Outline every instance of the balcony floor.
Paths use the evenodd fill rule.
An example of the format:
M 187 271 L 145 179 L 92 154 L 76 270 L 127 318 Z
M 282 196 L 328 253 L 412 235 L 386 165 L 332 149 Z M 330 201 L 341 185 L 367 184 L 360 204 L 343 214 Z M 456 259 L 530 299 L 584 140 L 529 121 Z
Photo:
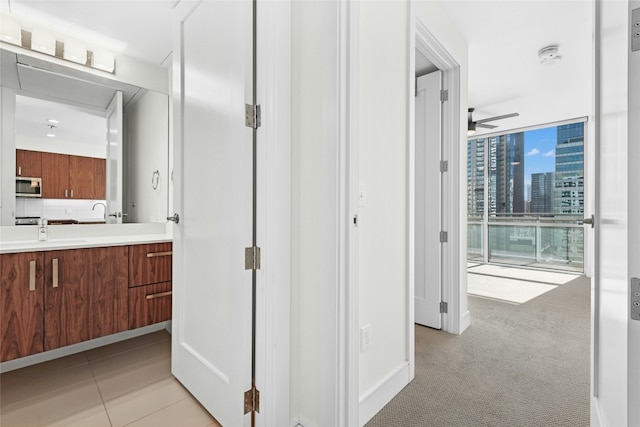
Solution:
M 583 275 L 574 273 L 536 269 L 519 268 L 510 266 L 469 262 L 467 265 L 468 269 L 467 283 L 468 287 L 468 294 L 479 297 L 492 299 L 514 304 L 523 304 L 533 299 L 575 279 Z

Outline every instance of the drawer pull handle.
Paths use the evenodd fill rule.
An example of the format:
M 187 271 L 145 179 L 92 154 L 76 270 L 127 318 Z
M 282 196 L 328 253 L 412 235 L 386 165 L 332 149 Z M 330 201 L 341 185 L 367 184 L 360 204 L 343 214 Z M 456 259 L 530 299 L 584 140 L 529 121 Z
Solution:
M 167 256 L 172 255 L 172 251 L 167 251 L 163 252 L 147 253 L 146 256 L 148 258 L 159 257 L 163 256 Z
M 30 261 L 30 270 L 29 287 L 29 291 L 35 291 L 36 289 L 36 262 L 37 261 L 34 260 Z
M 53 288 L 57 288 L 59 284 L 58 277 L 58 259 L 56 258 L 52 260 L 52 284 Z
M 172 295 L 172 291 L 167 291 L 165 292 L 161 292 L 159 293 L 146 295 L 146 299 L 149 300 L 153 299 Z

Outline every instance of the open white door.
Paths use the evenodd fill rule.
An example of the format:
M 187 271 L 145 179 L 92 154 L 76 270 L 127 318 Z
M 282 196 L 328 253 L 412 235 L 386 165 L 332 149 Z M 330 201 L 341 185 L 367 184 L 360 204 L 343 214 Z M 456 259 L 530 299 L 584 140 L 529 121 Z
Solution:
M 415 174 L 416 178 L 415 219 L 415 323 L 441 330 L 442 324 L 442 316 L 440 312 L 441 292 L 441 244 L 440 240 L 441 222 L 441 174 L 440 170 L 441 148 L 441 104 L 440 96 L 442 76 L 440 70 L 417 78 L 417 92 L 415 104 L 416 117 L 415 144 Z
M 252 104 L 252 3 L 248 1 L 204 1 L 199 3 L 183 2 L 176 10 L 176 35 L 179 39 L 174 51 L 175 135 L 175 182 L 174 205 L 181 219 L 174 229 L 172 373 L 223 426 L 250 425 L 251 415 L 245 415 L 244 393 L 252 388 L 252 270 L 245 270 L 245 248 L 252 246 L 253 196 L 253 162 L 252 129 L 245 125 L 245 104 Z
M 123 190 L 123 105 L 122 92 L 117 91 L 107 109 L 106 115 L 107 131 L 106 170 L 106 217 L 108 223 L 122 223 L 123 218 L 122 214 Z

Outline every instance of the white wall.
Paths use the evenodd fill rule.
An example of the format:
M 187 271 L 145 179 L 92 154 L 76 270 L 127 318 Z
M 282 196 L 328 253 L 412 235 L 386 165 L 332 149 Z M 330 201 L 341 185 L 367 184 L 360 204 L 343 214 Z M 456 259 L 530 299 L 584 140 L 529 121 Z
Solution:
M 15 91 L 11 88 L 0 86 L 0 119 L 1 123 L 0 138 L 0 225 L 14 225 L 15 221 L 15 164 L 16 160 L 15 155 L 15 113 L 16 109 L 15 100 Z
M 106 139 L 102 145 L 80 143 L 71 141 L 66 141 L 58 139 L 55 140 L 55 145 L 52 145 L 51 139 L 47 138 L 37 138 L 20 135 L 15 135 L 15 148 L 27 150 L 65 154 L 80 156 L 99 158 L 106 158 Z M 102 126 L 106 130 L 106 118 Z
M 359 208 L 359 306 L 360 326 L 370 325 L 370 349 L 360 353 L 360 395 L 363 399 L 377 390 L 388 377 L 407 363 L 407 286 L 408 282 L 407 259 L 408 184 L 407 179 L 408 139 L 409 51 L 408 47 L 409 25 L 408 4 L 404 2 L 362 2 L 360 6 L 359 63 L 360 75 L 359 134 L 359 160 L 360 184 L 366 186 L 366 205 Z
M 337 352 L 338 268 L 338 181 L 337 86 L 337 2 L 293 2 L 292 7 L 292 189 L 291 202 L 292 206 L 291 261 L 292 265 L 291 288 L 291 411 L 292 426 L 300 422 L 306 427 L 337 426 L 338 357 Z
M 600 240 L 595 254 L 599 258 L 594 299 L 596 306 L 594 320 L 596 370 L 593 380 L 595 387 L 592 402 L 592 426 L 640 426 L 638 403 L 640 399 L 637 362 L 640 349 L 640 328 L 637 321 L 629 320 L 629 278 L 640 276 L 637 259 L 640 254 L 640 229 L 635 220 L 640 212 L 640 206 L 637 195 L 638 170 L 637 165 L 640 153 L 635 142 L 640 134 L 636 120 L 628 120 L 636 116 L 640 106 L 639 86 L 636 78 L 640 73 L 639 53 L 629 53 L 629 6 L 640 7 L 640 1 L 596 1 L 596 66 L 599 71 L 596 76 L 596 117 L 598 121 L 599 163 L 600 168 L 598 180 L 600 198 L 597 204 L 597 231 Z
M 166 222 L 168 197 L 168 189 L 171 184 L 169 173 L 169 101 L 166 95 L 149 90 L 145 95 L 134 103 L 128 105 L 125 111 L 125 146 L 124 150 L 125 166 L 125 194 L 123 204 L 123 211 L 129 215 L 125 222 Z M 152 179 L 158 182 L 155 190 L 152 185 Z M 157 179 L 153 176 L 155 170 L 159 172 Z M 206 183 L 206 172 L 203 176 L 203 183 Z

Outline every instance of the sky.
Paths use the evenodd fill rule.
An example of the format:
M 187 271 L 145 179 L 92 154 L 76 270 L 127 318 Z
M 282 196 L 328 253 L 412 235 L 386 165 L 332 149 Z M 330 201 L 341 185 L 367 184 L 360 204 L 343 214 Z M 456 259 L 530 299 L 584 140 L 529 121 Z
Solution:
M 556 127 L 549 128 L 540 129 L 524 132 L 524 138 L 525 158 L 524 162 L 525 168 L 525 189 L 526 199 L 530 201 L 529 188 L 531 181 L 531 174 L 536 173 L 555 172 L 555 150 L 557 135 Z

